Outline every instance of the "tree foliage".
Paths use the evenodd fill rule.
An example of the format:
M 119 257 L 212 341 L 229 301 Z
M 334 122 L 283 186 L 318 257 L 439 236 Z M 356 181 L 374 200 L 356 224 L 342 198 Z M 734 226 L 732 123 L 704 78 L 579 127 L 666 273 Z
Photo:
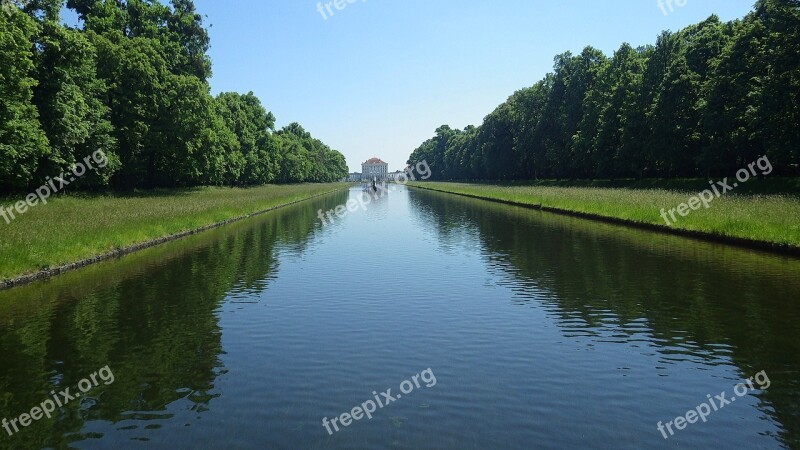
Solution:
M 87 188 L 112 187 L 122 189 L 203 185 L 251 185 L 276 182 L 331 182 L 347 176 L 343 155 L 310 136 L 296 123 L 279 132 L 274 132 L 275 118 L 253 94 L 224 93 L 212 98 L 207 80 L 212 72 L 208 55 L 209 37 L 192 0 L 171 0 L 169 6 L 156 0 L 66 0 L 32 0 L 0 10 L 0 192 L 24 190 L 40 185 L 49 176 L 57 176 L 96 151 L 104 151 L 109 164 L 89 172 L 72 186 Z M 65 6 L 74 10 L 83 23 L 79 29 L 59 24 L 61 10 Z
M 427 159 L 436 179 L 483 179 L 498 180 L 552 178 L 564 179 L 725 176 L 766 154 L 779 174 L 800 175 L 800 50 L 800 3 L 796 0 L 760 0 L 744 19 L 723 24 L 716 15 L 675 33 L 663 31 L 654 45 L 636 48 L 624 43 L 610 58 L 588 46 L 578 56 L 568 52 L 556 57 L 553 72 L 531 87 L 520 90 L 488 115 L 480 126 L 456 131 L 445 125 L 437 129 L 435 136 L 415 149 L 409 160 L 410 165 Z
M 41 159 L 49 156 L 48 142 L 40 124 L 38 111 L 33 103 L 33 88 L 38 84 L 34 76 L 34 56 L 30 42 L 37 33 L 37 25 L 33 19 L 13 9 L 6 11 L 0 9 L 0 189 L 6 190 L 25 187 L 32 181 Z

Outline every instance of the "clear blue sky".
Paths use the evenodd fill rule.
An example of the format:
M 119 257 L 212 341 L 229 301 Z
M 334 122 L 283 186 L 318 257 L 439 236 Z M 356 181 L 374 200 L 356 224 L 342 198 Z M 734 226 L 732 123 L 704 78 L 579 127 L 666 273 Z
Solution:
M 345 154 L 351 170 L 360 171 L 360 163 L 373 156 L 382 157 L 393 170 L 403 168 L 410 152 L 444 123 L 456 128 L 480 124 L 483 118 L 517 89 L 532 85 L 552 69 L 554 55 L 570 50 L 576 53 L 589 44 L 609 55 L 625 41 L 635 46 L 652 43 L 663 29 L 676 30 L 704 19 L 716 12 L 724 21 L 744 17 L 756 0 L 686 0 L 686 4 L 664 15 L 656 0 L 355 0 L 340 11 L 331 6 L 334 15 L 324 19 L 315 0 L 196 0 L 197 8 L 211 26 L 212 90 L 214 94 L 224 91 L 254 92 L 277 118 L 279 127 L 297 121 L 316 137 Z

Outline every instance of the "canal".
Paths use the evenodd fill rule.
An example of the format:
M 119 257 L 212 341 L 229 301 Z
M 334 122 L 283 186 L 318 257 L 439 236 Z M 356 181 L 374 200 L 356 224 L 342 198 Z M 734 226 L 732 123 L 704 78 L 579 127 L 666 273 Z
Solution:
M 343 191 L 47 280 L 0 292 L 0 418 L 8 420 L 0 431 L 0 448 L 375 448 L 379 449 L 676 448 L 800 448 L 800 260 L 456 196 L 400 186 L 385 196 L 367 203 L 360 188 Z M 355 210 L 322 222 L 319 215 L 349 201 Z

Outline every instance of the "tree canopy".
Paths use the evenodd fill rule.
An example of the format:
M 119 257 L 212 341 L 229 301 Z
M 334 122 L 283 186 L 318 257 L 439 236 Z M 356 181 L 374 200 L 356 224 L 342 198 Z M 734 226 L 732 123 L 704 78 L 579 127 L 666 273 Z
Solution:
M 590 46 L 577 55 L 567 52 L 556 57 L 553 72 L 532 86 L 519 91 L 487 116 L 480 126 L 457 130 L 445 125 L 438 128 L 433 138 L 421 144 L 408 158 L 411 165 L 427 159 L 436 179 L 473 179 L 500 180 L 549 178 L 566 179 L 672 177 L 697 177 L 726 175 L 767 154 L 780 175 L 800 175 L 800 2 L 796 0 L 759 0 L 745 19 L 724 23 L 714 16 L 674 33 L 662 32 L 655 44 L 636 48 L 624 43 L 610 58 Z
M 208 82 L 212 67 L 208 55 L 209 37 L 192 0 L 172 0 L 168 5 L 155 0 L 66 0 L 31 0 L 23 2 L 5 3 L 0 13 L 0 193 L 18 191 L 41 185 L 47 177 L 57 176 L 99 149 L 107 155 L 108 165 L 89 172 L 72 186 L 121 189 L 205 185 L 250 185 L 277 182 L 330 182 L 347 176 L 345 156 L 313 138 L 296 123 L 276 133 L 274 117 L 254 94 L 223 93 L 213 98 Z M 65 6 L 76 11 L 82 26 L 73 28 L 60 23 L 60 13 Z

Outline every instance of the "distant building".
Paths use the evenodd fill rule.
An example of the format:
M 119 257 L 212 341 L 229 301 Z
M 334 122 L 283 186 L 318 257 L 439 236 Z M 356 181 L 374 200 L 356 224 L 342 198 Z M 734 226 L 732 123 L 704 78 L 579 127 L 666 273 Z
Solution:
M 368 181 L 373 179 L 380 180 L 386 180 L 388 176 L 388 163 L 385 162 L 378 158 L 373 158 L 361 164 L 362 166 L 362 180 Z
M 405 171 L 401 171 L 397 170 L 399 171 L 392 172 L 388 174 L 387 178 L 391 181 L 397 182 L 400 178 L 401 181 L 403 179 L 400 177 L 405 177 L 405 181 L 407 181 L 408 175 Z
M 361 181 L 362 177 L 362 173 L 355 172 L 349 174 L 345 181 L 352 182 L 357 182 Z

